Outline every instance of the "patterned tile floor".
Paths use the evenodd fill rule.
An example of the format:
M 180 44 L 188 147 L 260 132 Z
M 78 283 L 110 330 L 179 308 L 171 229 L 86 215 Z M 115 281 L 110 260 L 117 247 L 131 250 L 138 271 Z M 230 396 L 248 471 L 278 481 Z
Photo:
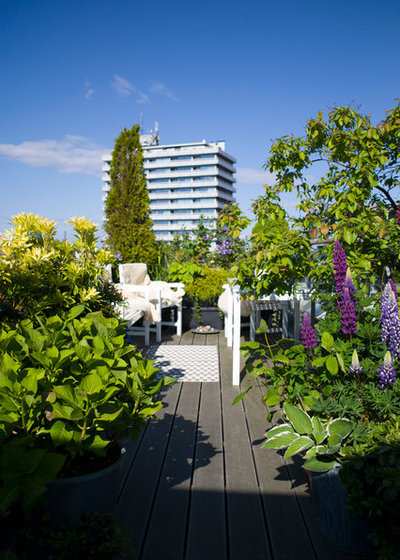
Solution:
M 158 377 L 165 375 L 176 378 L 180 382 L 219 382 L 219 365 L 218 348 L 215 346 L 192 346 L 158 345 L 151 347 L 146 357 L 155 361 L 155 366 L 161 370 Z

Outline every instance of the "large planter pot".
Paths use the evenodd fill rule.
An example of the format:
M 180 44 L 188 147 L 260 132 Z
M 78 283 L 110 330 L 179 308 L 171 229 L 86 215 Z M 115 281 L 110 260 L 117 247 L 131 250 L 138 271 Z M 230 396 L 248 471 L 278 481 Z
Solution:
M 349 511 L 346 507 L 346 492 L 341 482 L 339 475 L 339 464 L 329 471 L 322 473 L 311 472 L 310 477 L 311 487 L 314 500 L 317 508 L 319 529 L 323 537 L 333 546 L 342 551 L 352 554 L 356 554 L 371 555 L 371 557 L 377 557 L 376 552 L 371 540 L 366 537 L 373 530 L 373 525 L 367 521 L 352 517 Z
M 196 329 L 199 325 L 208 325 L 215 329 L 220 330 L 224 329 L 224 322 L 223 318 L 220 313 L 219 309 L 215 306 L 211 307 L 201 307 L 198 309 L 201 321 L 198 319 L 195 307 L 193 306 L 188 306 L 183 308 L 183 329 L 186 330 Z
M 113 513 L 117 504 L 122 469 L 125 456 L 125 449 L 122 449 L 119 459 L 106 468 L 93 473 L 74 477 L 58 478 L 47 485 L 46 496 L 46 505 L 51 516 L 51 520 L 56 523 L 61 523 L 71 527 L 76 526 L 83 514 L 92 511 L 99 513 Z

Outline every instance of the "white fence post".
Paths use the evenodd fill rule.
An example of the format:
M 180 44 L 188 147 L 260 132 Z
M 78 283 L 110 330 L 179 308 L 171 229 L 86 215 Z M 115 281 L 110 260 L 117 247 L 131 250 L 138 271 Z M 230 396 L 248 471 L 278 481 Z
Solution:
M 241 307 L 240 286 L 236 284 L 237 285 L 232 286 L 233 312 L 233 330 L 232 353 L 232 381 L 233 385 L 240 385 L 240 346 L 241 324 Z

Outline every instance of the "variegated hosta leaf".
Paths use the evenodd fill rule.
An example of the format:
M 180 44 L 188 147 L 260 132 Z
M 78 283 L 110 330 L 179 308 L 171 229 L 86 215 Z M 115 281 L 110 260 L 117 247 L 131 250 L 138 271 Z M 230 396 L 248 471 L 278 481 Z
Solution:
M 309 449 L 304 456 L 304 459 L 308 460 L 309 459 L 313 457 L 315 457 L 316 453 L 316 447 L 314 446 Z
M 286 432 L 294 432 L 294 430 L 292 426 L 288 424 L 281 424 L 270 429 L 265 435 L 267 438 L 273 437 L 281 433 Z
M 300 436 L 290 444 L 285 453 L 284 458 L 285 460 L 290 457 L 300 452 L 308 449 L 314 446 L 314 441 L 307 436 Z
M 270 449 L 282 449 L 288 447 L 294 440 L 298 438 L 298 434 L 291 432 L 287 431 L 281 433 L 274 437 L 270 438 L 265 442 L 261 445 L 261 448 Z
M 327 427 L 327 429 L 329 436 L 338 435 L 343 439 L 350 434 L 354 427 L 354 423 L 346 418 L 338 418 L 330 421 Z
M 312 424 L 310 416 L 300 408 L 295 406 L 288 403 L 285 403 L 283 406 L 285 414 L 293 426 L 296 431 L 300 434 L 310 434 L 312 431 Z
M 327 433 L 322 423 L 318 417 L 313 417 L 312 419 L 313 435 L 316 441 L 317 445 L 321 444 L 323 442 L 327 435 Z

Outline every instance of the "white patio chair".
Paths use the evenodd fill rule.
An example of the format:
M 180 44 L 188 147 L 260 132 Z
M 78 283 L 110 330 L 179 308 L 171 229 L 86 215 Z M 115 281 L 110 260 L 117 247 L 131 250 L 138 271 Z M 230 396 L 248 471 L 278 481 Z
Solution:
M 161 342 L 163 326 L 172 326 L 176 328 L 176 332 L 179 337 L 182 333 L 182 298 L 184 294 L 184 284 L 180 283 L 171 283 L 155 281 L 151 281 L 147 272 L 147 265 L 144 263 L 127 263 L 119 265 L 120 283 L 127 286 L 129 290 L 133 290 L 155 306 L 161 320 L 145 327 L 150 332 L 156 332 L 156 342 Z M 162 311 L 167 308 L 171 309 L 171 316 L 170 320 L 162 320 Z M 173 316 L 174 308 L 176 308 L 176 320 Z

